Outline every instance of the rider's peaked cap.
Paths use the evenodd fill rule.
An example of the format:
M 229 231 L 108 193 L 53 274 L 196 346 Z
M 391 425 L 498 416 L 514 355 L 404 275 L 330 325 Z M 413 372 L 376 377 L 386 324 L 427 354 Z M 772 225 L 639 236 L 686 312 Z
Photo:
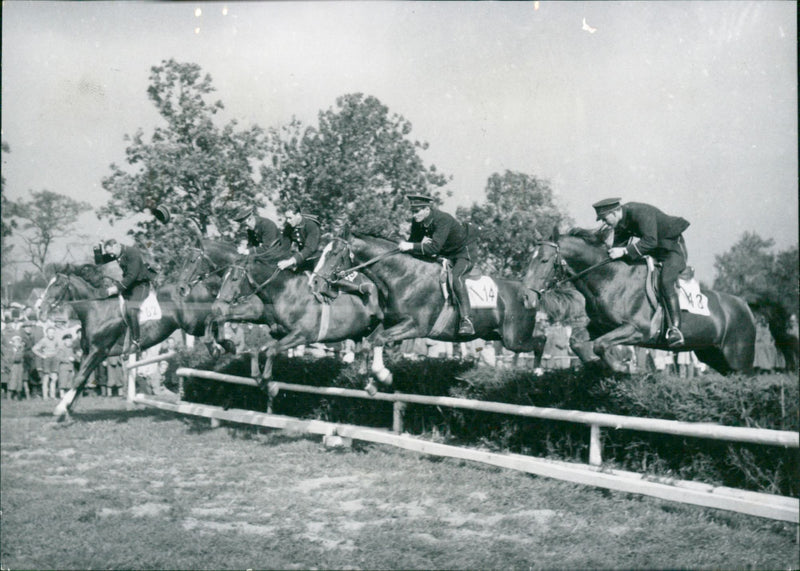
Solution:
M 621 202 L 621 198 L 608 198 L 597 202 L 592 205 L 596 211 L 597 215 L 597 220 L 599 220 L 607 213 L 619 207 Z
M 237 207 L 232 216 L 234 221 L 240 222 L 246 219 L 251 215 L 255 213 L 255 207 L 251 206 L 244 205 Z
M 432 197 L 426 195 L 418 194 L 408 195 L 406 197 L 409 201 L 412 209 L 420 209 L 429 206 L 431 206 L 434 201 Z

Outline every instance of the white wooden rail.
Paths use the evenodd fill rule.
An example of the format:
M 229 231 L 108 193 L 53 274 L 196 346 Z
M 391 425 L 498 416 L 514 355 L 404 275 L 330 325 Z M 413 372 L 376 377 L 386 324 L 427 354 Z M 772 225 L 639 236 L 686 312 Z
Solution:
M 798 499 L 713 486 L 667 478 L 657 478 L 601 467 L 601 428 L 625 429 L 796 448 L 800 446 L 799 434 L 794 432 L 642 418 L 454 398 L 395 393 L 378 393 L 373 396 L 364 391 L 331 387 L 315 387 L 279 382 L 270 382 L 270 395 L 282 390 L 325 395 L 394 402 L 393 433 L 383 430 L 316 421 L 304 421 L 284 416 L 210 406 L 191 403 L 167 403 L 136 394 L 135 402 L 177 412 L 211 418 L 215 426 L 221 420 L 281 428 L 292 428 L 318 434 L 330 434 L 393 445 L 419 452 L 478 461 L 569 481 L 698 505 L 723 509 L 797 523 L 800 518 L 800 503 Z M 510 454 L 499 454 L 428 442 L 406 435 L 401 435 L 403 410 L 407 403 L 432 405 L 537 418 L 583 423 L 590 425 L 590 465 L 567 463 Z M 259 384 L 252 379 L 210 371 L 181 368 L 177 372 L 178 378 L 193 377 L 252 386 Z
M 134 361 L 135 357 L 131 355 L 131 362 L 126 366 L 127 380 L 127 401 L 132 404 L 135 401 L 136 393 L 136 375 L 131 372 L 134 369 L 147 365 L 171 359 L 177 355 L 177 352 L 168 352 L 138 361 Z

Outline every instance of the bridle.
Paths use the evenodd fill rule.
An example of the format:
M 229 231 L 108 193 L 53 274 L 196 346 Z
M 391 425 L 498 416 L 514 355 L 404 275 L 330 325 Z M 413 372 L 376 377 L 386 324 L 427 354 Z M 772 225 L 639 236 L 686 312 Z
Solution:
M 329 283 L 335 282 L 343 276 L 367 267 L 383 259 L 401 252 L 399 248 L 395 247 L 372 258 L 360 264 L 346 268 L 330 270 L 329 277 L 318 273 L 316 267 L 313 275 Z M 347 240 L 335 236 L 331 242 L 341 242 L 345 247 L 347 251 L 347 255 L 352 263 L 355 259 L 351 245 Z
M 221 302 L 232 304 L 240 299 L 252 295 L 256 295 L 281 273 L 281 269 L 276 266 L 275 270 L 265 281 L 258 283 L 252 276 L 248 268 L 252 261 L 258 258 L 258 256 L 251 256 L 244 265 L 236 263 L 232 264 L 226 268 L 226 273 L 224 277 L 224 281 L 237 281 L 241 278 L 234 273 L 238 270 L 247 280 L 253 291 L 247 294 L 232 295 L 230 299 L 219 298 Z
M 222 266 L 216 269 L 212 270 L 215 265 L 214 261 L 211 258 L 203 249 L 197 248 L 193 248 L 197 253 L 197 255 L 191 263 L 195 266 L 190 274 L 190 279 L 186 281 L 185 286 L 187 287 L 187 291 L 193 289 L 195 285 L 205 280 L 209 277 L 216 274 L 220 274 L 228 269 L 228 266 Z M 205 261 L 208 268 L 205 272 L 196 272 L 200 261 Z M 179 287 L 184 284 L 178 283 Z
M 62 303 L 63 303 L 72 286 L 71 281 L 71 276 L 67 274 L 58 274 L 53 277 L 35 304 L 35 309 L 37 310 L 37 314 L 41 311 L 43 302 L 48 295 L 52 286 L 62 278 L 66 280 L 66 286 L 62 287 L 57 297 L 49 300 L 46 307 L 47 311 L 49 312 Z
M 551 246 L 555 251 L 555 259 L 551 266 L 546 278 L 543 282 L 545 284 L 543 288 L 538 290 L 530 290 L 541 296 L 565 283 L 578 279 L 600 267 L 607 265 L 615 260 L 610 257 L 579 272 L 574 272 L 569 266 L 561 253 L 559 244 L 552 241 L 539 241 L 536 246 Z

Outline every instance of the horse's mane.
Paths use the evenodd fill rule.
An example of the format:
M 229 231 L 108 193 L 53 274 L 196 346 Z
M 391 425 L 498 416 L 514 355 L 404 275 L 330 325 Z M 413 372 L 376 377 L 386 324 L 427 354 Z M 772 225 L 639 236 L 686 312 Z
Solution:
M 379 235 L 364 233 L 356 232 L 352 232 L 352 236 L 362 240 L 367 240 L 371 239 L 373 240 L 377 240 L 387 243 L 384 245 L 391 247 L 395 247 L 397 244 L 396 240 L 394 240 L 388 237 Z
M 230 242 L 216 240 L 205 238 L 201 239 L 201 247 L 206 254 L 213 259 L 219 257 L 224 258 L 236 254 L 237 246 Z
M 560 287 L 560 288 L 549 290 L 544 293 L 541 298 L 541 308 L 548 316 L 552 321 L 563 322 L 586 325 L 588 318 L 585 308 L 585 298 L 578 290 L 573 287 Z
M 104 273 L 101 267 L 93 264 L 84 264 L 76 266 L 69 264 L 57 264 L 53 266 L 54 273 L 60 273 L 74 276 L 81 279 L 94 288 L 103 288 L 108 278 Z
M 606 246 L 606 241 L 611 231 L 610 227 L 604 226 L 595 230 L 580 228 L 571 228 L 566 235 L 578 238 L 582 240 L 591 246 Z
M 283 259 L 289 254 L 291 253 L 291 242 L 287 240 L 279 240 L 279 241 L 265 249 L 259 249 L 256 253 L 249 255 L 249 259 L 255 262 L 266 263 L 274 263 Z

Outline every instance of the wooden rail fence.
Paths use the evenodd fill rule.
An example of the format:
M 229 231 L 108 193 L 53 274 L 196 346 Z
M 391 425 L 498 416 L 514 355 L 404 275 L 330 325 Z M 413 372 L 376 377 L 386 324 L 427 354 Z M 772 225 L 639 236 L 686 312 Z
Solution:
M 800 520 L 800 503 L 798 499 L 666 478 L 648 476 L 602 467 L 601 429 L 624 429 L 793 448 L 800 448 L 800 436 L 795 432 L 643 418 L 455 398 L 396 393 L 378 393 L 372 396 L 365 391 L 330 387 L 317 387 L 279 382 L 270 382 L 270 395 L 276 395 L 280 390 L 331 396 L 393 402 L 392 431 L 319 421 L 305 421 L 272 413 L 270 408 L 267 413 L 231 409 L 185 402 L 168 403 L 142 395 L 135 395 L 134 402 L 180 413 L 210 418 L 216 426 L 221 420 L 277 428 L 290 428 L 315 434 L 334 435 L 396 446 L 423 453 L 476 461 L 573 482 L 703 506 L 729 510 L 796 523 Z M 589 465 L 561 462 L 512 454 L 501 454 L 429 442 L 403 434 L 403 411 L 408 403 L 439 406 L 585 424 L 590 427 L 590 444 Z M 259 385 L 253 379 L 209 371 L 181 368 L 176 371 L 180 381 L 187 377 L 219 381 L 251 386 Z

